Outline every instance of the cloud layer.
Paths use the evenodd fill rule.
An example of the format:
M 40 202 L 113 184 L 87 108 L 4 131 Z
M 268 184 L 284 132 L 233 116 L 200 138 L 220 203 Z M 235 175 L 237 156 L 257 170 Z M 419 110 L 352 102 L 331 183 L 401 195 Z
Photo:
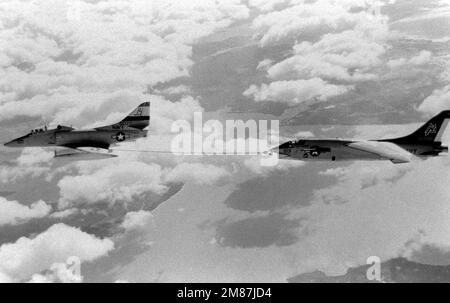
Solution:
M 106 254 L 113 249 L 114 245 L 112 241 L 108 239 L 99 239 L 76 228 L 68 226 L 64 224 L 55 224 L 47 230 L 33 238 L 22 237 L 15 242 L 0 246 L 0 272 L 5 277 L 10 277 L 10 279 L 21 281 L 28 279 L 34 274 L 50 268 L 53 264 L 58 263 L 65 262 L 69 257 L 76 256 L 82 261 L 92 261 Z

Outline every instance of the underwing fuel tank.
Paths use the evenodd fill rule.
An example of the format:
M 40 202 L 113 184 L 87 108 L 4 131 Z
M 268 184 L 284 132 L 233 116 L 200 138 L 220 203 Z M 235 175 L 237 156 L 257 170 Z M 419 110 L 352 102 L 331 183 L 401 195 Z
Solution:
M 68 158 L 80 160 L 95 160 L 106 159 L 110 158 L 117 157 L 117 155 L 113 154 L 108 151 L 87 149 L 83 149 L 79 148 L 80 149 L 72 149 L 56 150 L 54 156 L 56 158 L 65 159 L 63 158 Z

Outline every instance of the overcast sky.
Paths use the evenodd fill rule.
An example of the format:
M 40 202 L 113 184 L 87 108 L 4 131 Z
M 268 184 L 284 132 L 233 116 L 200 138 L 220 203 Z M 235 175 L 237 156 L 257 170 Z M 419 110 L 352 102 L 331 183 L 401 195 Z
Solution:
M 151 123 L 148 137 L 123 146 L 129 149 L 169 149 L 171 124 L 178 119 L 192 120 L 194 112 L 204 111 L 207 118 L 280 119 L 283 139 L 298 136 L 376 138 L 406 134 L 437 112 L 450 108 L 450 4 L 443 0 L 339 0 L 109 1 L 6 1 L 0 1 L 0 142 L 24 135 L 37 126 L 61 124 L 84 128 L 117 122 L 141 102 L 151 101 Z M 384 261 L 400 256 L 428 264 L 450 265 L 450 162 L 446 156 L 398 166 L 386 161 L 375 162 L 305 163 L 301 161 L 282 161 L 275 167 L 262 167 L 257 156 L 192 156 L 116 151 L 119 157 L 97 161 L 70 161 L 53 159 L 53 150 L 40 148 L 12 149 L 0 146 L 0 281 L 259 282 L 282 282 L 298 274 L 319 270 L 331 275 L 344 274 L 347 268 L 364 264 L 369 256 L 378 256 Z M 80 275 L 68 275 L 65 263 L 70 256 L 78 256 L 82 263 Z

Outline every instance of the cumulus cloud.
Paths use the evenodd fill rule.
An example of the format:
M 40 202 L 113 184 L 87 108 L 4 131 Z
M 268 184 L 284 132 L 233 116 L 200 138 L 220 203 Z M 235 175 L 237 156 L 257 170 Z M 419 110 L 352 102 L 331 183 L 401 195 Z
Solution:
M 134 230 L 141 229 L 147 226 L 152 222 L 153 216 L 150 211 L 139 210 L 141 211 L 132 212 L 128 212 L 125 216 L 123 221 L 121 225 L 125 230 L 129 231 Z
M 46 150 L 42 148 L 25 148 L 17 159 L 16 161 L 18 165 L 28 165 L 28 166 L 50 162 L 53 157 L 53 153 L 50 151 Z
M 259 62 L 257 66 L 257 70 L 266 70 L 271 67 L 272 64 L 274 63 L 273 60 L 268 59 L 264 59 L 264 60 Z
M 450 109 L 450 84 L 442 88 L 434 90 L 432 94 L 426 98 L 424 100 L 417 109 L 421 112 L 431 116 L 441 111 Z
M 403 66 L 418 65 L 427 64 L 425 63 L 431 62 L 430 61 L 432 57 L 432 53 L 429 51 L 423 50 L 416 56 L 412 57 L 408 59 L 404 58 L 395 59 L 387 61 L 387 65 L 391 68 L 395 68 Z
M 352 88 L 349 86 L 330 84 L 319 78 L 314 78 L 310 79 L 304 80 L 275 81 L 268 84 L 263 84 L 259 87 L 255 85 L 250 86 L 243 94 L 246 96 L 253 96 L 254 100 L 258 102 L 261 101 L 270 101 L 287 103 L 291 105 L 295 105 L 316 97 L 318 100 L 323 101 L 331 97 L 343 94 Z
M 58 183 L 60 190 L 59 208 L 64 208 L 81 203 L 93 204 L 91 203 L 105 202 L 111 205 L 118 202 L 128 203 L 139 197 L 147 193 L 163 194 L 168 188 L 161 183 L 162 174 L 161 167 L 155 164 L 147 164 L 139 162 L 130 161 L 117 163 L 113 165 L 104 165 L 94 166 L 86 164 L 80 164 L 80 168 L 79 175 L 63 177 Z
M 170 133 L 173 122 L 179 120 L 192 121 L 194 112 L 203 112 L 203 109 L 198 100 L 195 99 L 189 96 L 181 98 L 180 101 L 172 102 L 164 100 L 156 104 L 151 106 L 151 120 L 150 131 L 153 133 Z
M 31 278 L 28 282 L 31 283 L 79 283 L 83 281 L 83 276 L 81 275 L 79 259 L 75 258 L 71 258 L 69 257 L 68 261 L 72 263 L 55 263 L 47 270 L 42 274 L 33 274 Z
M 0 272 L 0 283 L 12 283 L 15 281 L 12 278 L 7 275 Z
M 376 75 L 367 72 L 370 68 L 380 64 L 379 56 L 385 52 L 385 46 L 375 39 L 372 39 L 367 31 L 351 30 L 336 34 L 326 34 L 317 43 L 304 42 L 297 44 L 293 47 L 293 56 L 270 67 L 267 72 L 269 78 L 274 79 L 285 79 L 315 77 L 346 81 L 364 81 L 376 78 Z
M 260 45 L 264 47 L 268 46 L 288 40 L 292 41 L 298 38 L 306 38 L 318 36 L 327 32 L 334 31 L 341 31 L 353 27 L 362 22 L 375 21 L 376 17 L 366 11 L 361 11 L 362 7 L 367 9 L 370 5 L 367 1 L 345 1 L 319 0 L 313 2 L 303 3 L 293 3 L 282 10 L 278 11 L 273 11 L 260 15 L 254 19 L 252 25 L 254 29 L 260 37 Z M 357 8 L 361 9 L 358 12 Z
M 78 1 L 80 15 L 69 17 L 74 4 L 70 1 L 55 1 L 24 3 L 20 1 L 8 1 L 0 14 L 2 29 L 0 39 L 5 48 L 0 57 L 0 119 L 11 119 L 20 115 L 39 117 L 57 123 L 70 121 L 75 125 L 85 123 L 86 113 L 89 118 L 101 116 L 105 105 L 114 112 L 136 104 L 137 98 L 121 98 L 122 94 L 135 95 L 158 83 L 166 82 L 182 76 L 188 76 L 192 63 L 192 46 L 201 38 L 236 21 L 248 18 L 249 12 L 247 6 L 237 1 L 203 1 L 102 1 L 98 2 Z M 114 102 L 117 97 L 121 102 Z
M 255 101 L 268 100 L 287 103 L 291 105 L 295 105 L 313 97 L 320 97 L 315 101 L 322 101 L 338 95 L 344 94 L 353 89 L 352 83 L 373 80 L 378 77 L 375 68 L 381 64 L 380 56 L 386 52 L 386 41 L 389 36 L 389 32 L 386 17 L 380 14 L 372 14 L 370 10 L 371 4 L 367 1 L 341 1 L 319 0 L 306 3 L 284 3 L 287 7 L 260 15 L 253 22 L 253 26 L 257 33 L 255 37 L 260 38 L 260 47 L 267 47 L 275 44 L 286 43 L 293 46 L 291 55 L 276 63 L 266 60 L 261 61 L 258 67 L 266 69 L 268 79 L 273 82 L 259 86 L 253 85 L 245 91 L 244 95 L 253 97 Z M 280 3 L 264 3 L 263 5 L 273 6 Z
M 297 257 L 298 266 L 306 271 L 317 269 L 323 270 L 330 274 L 343 274 L 348 267 L 364 264 L 369 256 L 378 256 L 383 260 L 403 255 L 405 244 L 414 239 L 419 233 L 423 233 L 423 241 L 441 247 L 446 247 L 450 241 L 448 234 L 450 209 L 447 202 L 450 194 L 447 184 L 450 182 L 448 170 L 450 163 L 444 156 L 423 161 L 418 161 L 405 166 L 393 165 L 389 162 L 372 165 L 368 162 L 355 162 L 348 166 L 325 170 L 323 174 L 336 177 L 338 181 L 335 185 L 314 191 L 311 206 L 297 211 L 290 211 L 290 215 L 306 219 L 304 226 L 312 231 L 305 241 L 299 243 L 302 252 Z
M 115 163 L 104 163 L 97 165 L 82 163 L 78 165 L 78 174 L 65 176 L 57 183 L 60 190 L 59 208 L 63 209 L 82 204 L 91 205 L 99 203 L 106 203 L 110 205 L 121 203 L 125 204 L 130 203 L 149 194 L 158 196 L 164 194 L 171 183 L 189 183 L 209 185 L 222 183 L 229 180 L 230 172 L 221 165 L 221 161 L 211 159 L 210 163 L 198 163 L 194 158 L 178 157 L 171 155 L 169 159 L 149 158 L 141 158 L 140 162 L 130 159 Z M 51 214 L 55 217 L 66 217 L 73 213 L 65 211 Z M 188 161 L 183 163 L 182 158 Z
M 34 218 L 41 218 L 47 216 L 51 210 L 51 206 L 47 204 L 43 201 L 39 201 L 32 204 L 28 206 L 22 204 L 17 201 L 10 201 L 5 198 L 0 197 L 0 225 L 4 225 L 8 224 L 13 225 L 26 222 L 27 221 Z
M 37 148 L 32 147 L 28 148 L 24 148 L 20 155 L 17 159 L 13 161 L 13 165 L 8 165 L 10 164 L 0 166 L 0 181 L 4 183 L 16 182 L 16 181 L 28 176 L 35 177 L 40 176 L 49 172 L 51 163 L 50 161 L 53 159 L 53 152 L 46 150 L 42 148 Z
M 84 232 L 79 229 L 60 223 L 52 226 L 47 230 L 33 238 L 21 237 L 16 242 L 4 244 L 0 246 L 0 273 L 16 281 L 22 281 L 30 279 L 34 273 L 35 274 L 51 268 L 54 263 L 64 263 L 70 257 L 74 256 L 78 258 L 83 262 L 89 262 L 105 255 L 114 248 L 114 243 L 108 239 L 100 239 Z

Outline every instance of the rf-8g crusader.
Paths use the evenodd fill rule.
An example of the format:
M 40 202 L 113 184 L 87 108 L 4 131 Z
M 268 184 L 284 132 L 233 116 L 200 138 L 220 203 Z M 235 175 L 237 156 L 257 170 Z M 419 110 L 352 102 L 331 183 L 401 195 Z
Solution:
M 91 129 L 82 129 L 78 130 L 68 126 L 59 125 L 54 129 L 47 129 L 47 127 L 32 130 L 31 132 L 24 136 L 17 138 L 6 143 L 4 145 L 8 147 L 49 147 L 53 146 L 63 148 L 55 150 L 55 157 L 82 156 L 88 158 L 92 158 L 115 157 L 116 155 L 110 153 L 109 148 L 112 145 L 126 141 L 130 141 L 147 136 L 147 130 L 143 130 L 149 125 L 150 116 L 149 114 L 150 103 L 146 102 L 141 104 L 120 122 L 111 125 L 99 127 Z M 108 151 L 107 153 L 99 152 L 103 149 Z
M 327 139 L 313 138 L 293 140 L 284 143 L 273 149 L 272 152 L 278 153 L 281 158 L 304 160 L 324 160 L 332 161 L 355 160 L 389 160 L 394 163 L 406 163 L 415 158 L 419 159 L 422 158 L 437 156 L 442 152 L 448 152 L 448 147 L 442 145 L 441 138 L 450 119 L 450 110 L 446 110 L 438 114 L 410 135 L 398 138 L 373 140 L 333 139 Z

